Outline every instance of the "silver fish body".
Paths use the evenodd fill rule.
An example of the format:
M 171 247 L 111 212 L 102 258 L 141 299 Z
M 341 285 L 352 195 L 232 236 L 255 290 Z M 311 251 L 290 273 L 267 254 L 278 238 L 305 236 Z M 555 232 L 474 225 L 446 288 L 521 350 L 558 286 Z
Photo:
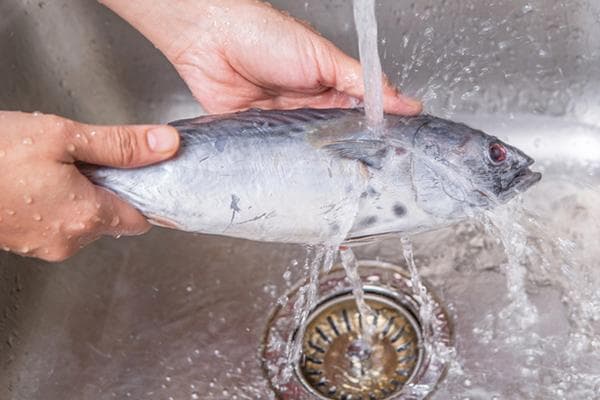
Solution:
M 366 128 L 363 111 L 351 109 L 269 111 L 256 109 L 238 113 L 207 116 L 171 123 L 180 132 L 182 143 L 179 153 L 169 161 L 138 169 L 125 169 L 85 166 L 81 169 L 93 182 L 112 191 L 136 207 L 155 224 L 193 232 L 231 236 L 263 241 L 301 243 L 321 243 L 329 241 L 356 240 L 394 232 L 408 233 L 437 227 L 465 217 L 475 208 L 492 206 L 497 198 L 510 199 L 511 180 L 529 180 L 529 186 L 539 180 L 539 175 L 528 170 L 532 160 L 508 145 L 501 144 L 510 151 L 512 166 L 504 166 L 503 173 L 515 177 L 485 176 L 496 172 L 479 166 L 481 154 L 468 161 L 475 165 L 461 168 L 466 160 L 458 160 L 459 167 L 450 159 L 471 146 L 479 152 L 480 143 L 501 143 L 497 139 L 463 125 L 429 116 L 412 117 L 386 116 L 386 137 L 376 137 Z M 455 151 L 430 151 L 440 139 L 439 146 L 452 146 Z M 447 130 L 454 132 L 446 140 L 442 133 Z M 502 178 L 507 187 L 497 187 Z

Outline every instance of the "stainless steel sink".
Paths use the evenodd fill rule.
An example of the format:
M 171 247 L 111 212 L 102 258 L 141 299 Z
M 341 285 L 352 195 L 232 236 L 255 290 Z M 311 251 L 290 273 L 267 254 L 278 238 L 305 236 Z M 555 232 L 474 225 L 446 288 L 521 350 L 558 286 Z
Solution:
M 528 258 L 526 288 L 530 301 L 538 310 L 538 321 L 525 328 L 506 313 L 509 303 L 503 247 L 478 223 L 465 223 L 414 238 L 417 264 L 451 319 L 457 356 L 432 398 L 511 399 L 597 399 L 600 384 L 600 299 L 593 289 L 600 284 L 600 251 L 596 243 L 600 233 L 600 3 L 594 0 L 567 2 L 508 0 L 489 3 L 431 1 L 381 1 L 378 7 L 383 64 L 387 74 L 409 94 L 424 97 L 428 112 L 469 122 L 511 141 L 536 158 L 545 175 L 542 183 L 524 196 L 526 207 L 538 214 L 539 229 L 529 235 L 533 245 L 540 229 L 547 233 L 547 244 L 565 243 L 565 252 L 550 255 L 546 265 L 534 255 Z M 259 351 L 271 311 L 288 288 L 303 277 L 305 251 L 302 247 L 187 234 L 157 228 L 140 238 L 103 239 L 63 264 L 54 265 L 1 252 L 0 258 L 0 399 L 267 399 L 275 397 L 262 370 Z M 91 123 L 164 122 L 202 112 L 169 64 L 142 36 L 93 0 L 5 1 L 0 2 L 0 108 L 54 113 Z M 357 54 L 350 1 L 277 1 L 272 4 L 308 21 L 348 52 Z M 392 239 L 357 250 L 361 259 L 378 259 L 404 266 L 398 241 Z M 572 243 L 574 248 L 569 267 L 561 259 Z

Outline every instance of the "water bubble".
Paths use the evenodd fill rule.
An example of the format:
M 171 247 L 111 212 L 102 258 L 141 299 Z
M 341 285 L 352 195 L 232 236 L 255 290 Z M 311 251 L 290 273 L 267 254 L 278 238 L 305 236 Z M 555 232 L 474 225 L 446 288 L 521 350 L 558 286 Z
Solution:
M 110 225 L 111 227 L 115 227 L 119 225 L 120 224 L 120 220 L 119 216 L 114 216 L 111 221 Z
M 38 111 L 35 111 L 31 114 L 36 117 L 43 115 L 42 113 Z
M 76 200 L 76 196 L 75 193 L 70 193 L 69 195 L 69 199 L 73 201 Z
M 6 214 L 11 215 L 9 216 L 13 216 L 17 213 L 14 210 L 10 209 L 5 209 Z
M 33 198 L 29 195 L 25 195 L 24 198 L 25 203 L 28 204 L 32 204 L 33 202 Z
M 34 214 L 33 217 L 34 220 L 39 222 L 40 221 L 42 220 L 42 216 L 39 214 Z
M 3 150 L 0 150 L 0 158 L 4 157 L 6 154 L 7 153 Z
M 292 271 L 288 270 L 284 272 L 283 277 L 286 282 L 290 281 L 291 279 L 291 272 Z
M 200 396 L 198 392 L 193 392 L 191 395 L 191 399 L 195 400 L 200 399 Z
M 22 140 L 22 144 L 27 145 L 32 145 L 33 143 L 33 139 L 30 137 L 26 137 Z
M 186 288 L 186 290 L 188 293 L 193 291 L 193 287 L 190 285 L 189 284 Z
M 75 152 L 76 148 L 74 144 L 71 143 L 67 145 L 67 151 L 71 153 Z
M 171 377 L 170 376 L 166 376 L 165 379 L 167 382 L 171 382 Z
M 90 133 L 90 137 L 91 135 L 92 137 L 96 135 L 98 133 L 95 131 L 91 131 Z

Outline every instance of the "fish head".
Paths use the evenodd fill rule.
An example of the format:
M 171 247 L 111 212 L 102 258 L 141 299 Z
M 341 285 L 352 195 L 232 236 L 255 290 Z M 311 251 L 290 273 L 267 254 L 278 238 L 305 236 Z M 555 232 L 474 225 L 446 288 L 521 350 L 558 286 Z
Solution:
M 411 156 L 412 182 L 417 202 L 423 210 L 441 217 L 461 217 L 477 208 L 492 208 L 499 204 L 505 203 L 520 193 L 524 192 L 541 179 L 541 173 L 531 171 L 530 167 L 535 161 L 515 147 L 507 144 L 497 138 L 463 124 L 433 117 L 425 116 L 422 123 L 415 132 L 411 146 Z

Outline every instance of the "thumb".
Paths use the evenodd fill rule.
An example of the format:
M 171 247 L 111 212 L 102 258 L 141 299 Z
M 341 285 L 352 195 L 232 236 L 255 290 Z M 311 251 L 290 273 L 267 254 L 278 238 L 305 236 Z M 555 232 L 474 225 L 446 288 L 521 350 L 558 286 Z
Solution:
M 180 138 L 176 129 L 169 126 L 133 125 L 111 126 L 101 126 L 81 125 L 76 129 L 72 130 L 68 135 L 66 146 L 66 150 L 74 159 L 92 164 L 124 168 L 138 167 L 166 160 L 175 154 L 179 148 Z

